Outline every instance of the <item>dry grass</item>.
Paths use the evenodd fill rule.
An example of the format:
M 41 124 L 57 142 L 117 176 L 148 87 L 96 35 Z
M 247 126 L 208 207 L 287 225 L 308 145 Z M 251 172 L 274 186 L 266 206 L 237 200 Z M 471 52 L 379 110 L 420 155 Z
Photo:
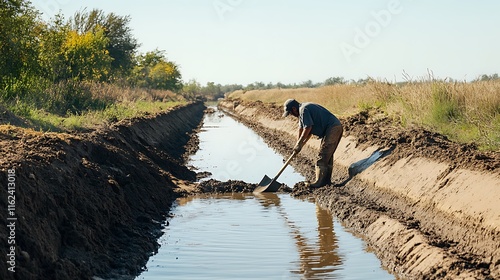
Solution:
M 147 101 L 154 102 L 159 101 L 163 102 L 176 101 L 185 101 L 183 97 L 171 91 L 165 90 L 156 90 L 152 89 L 136 88 L 125 86 L 123 87 L 112 84 L 102 83 L 91 82 L 83 84 L 92 95 L 93 98 L 103 100 L 114 102 L 121 102 L 128 103 L 126 102 Z
M 318 88 L 260 90 L 252 91 L 238 91 L 233 93 L 228 97 L 281 104 L 288 98 L 293 98 L 301 102 L 309 101 L 321 104 L 339 116 L 346 116 L 372 108 L 380 109 L 390 116 L 400 121 L 401 125 L 418 125 L 446 135 L 455 141 L 467 143 L 476 142 L 482 149 L 495 150 L 500 150 L 500 80 L 467 83 L 463 82 L 450 82 L 431 80 L 423 80 L 399 85 L 380 82 L 372 82 L 365 85 L 337 85 Z
M 6 105 L 8 109 L 25 120 L 26 126 L 37 130 L 62 132 L 66 131 L 90 129 L 105 125 L 118 120 L 157 113 L 179 104 L 186 103 L 186 99 L 179 94 L 169 91 L 122 87 L 113 84 L 90 82 L 62 82 L 47 89 L 41 94 L 29 96 Z
M 283 104 L 287 99 L 292 98 L 302 102 L 312 102 L 321 104 L 339 116 L 347 116 L 358 112 L 360 107 L 363 107 L 367 104 L 375 103 L 376 96 L 367 87 L 354 85 L 335 85 L 318 88 L 281 89 L 245 91 L 240 90 L 232 93 L 228 98 L 240 98 L 246 100 L 256 101 L 259 100 L 266 103 L 270 103 Z
M 435 81 L 431 82 L 410 83 L 394 90 L 396 98 L 387 108 L 388 113 L 397 113 L 406 118 L 408 122 L 426 126 L 443 133 L 460 142 L 478 142 L 484 148 L 497 150 L 500 146 L 500 81 L 489 81 L 469 83 L 464 83 Z

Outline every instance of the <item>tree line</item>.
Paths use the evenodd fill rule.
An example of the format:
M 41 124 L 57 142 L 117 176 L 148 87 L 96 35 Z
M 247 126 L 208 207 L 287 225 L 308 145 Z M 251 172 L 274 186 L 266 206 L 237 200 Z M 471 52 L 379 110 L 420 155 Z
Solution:
M 209 100 L 215 100 L 224 97 L 225 94 L 238 90 L 242 90 L 246 91 L 255 90 L 278 89 L 305 88 L 313 88 L 341 84 L 367 84 L 371 79 L 347 80 L 342 77 L 331 77 L 322 82 L 313 82 L 312 80 L 308 80 L 301 83 L 289 83 L 287 84 L 279 82 L 275 83 L 269 82 L 271 83 L 258 82 L 258 81 L 248 84 L 245 86 L 241 84 L 228 84 L 224 85 L 220 84 L 216 84 L 208 81 L 206 85 L 202 85 L 194 79 L 190 80 L 183 85 L 182 93 L 188 97 L 200 95 Z
M 2 0 L 0 4 L 0 97 L 5 103 L 14 99 L 39 103 L 47 99 L 48 92 L 54 92 L 54 88 L 65 88 L 61 91 L 71 96 L 73 89 L 83 82 L 97 82 L 114 83 L 126 86 L 177 91 L 182 90 L 182 78 L 178 65 L 166 58 L 165 52 L 157 49 L 144 53 L 138 53 L 139 44 L 132 34 L 129 16 L 122 16 L 96 9 L 88 11 L 85 9 L 77 12 L 68 19 L 59 14 L 47 22 L 41 19 L 40 13 L 27 0 Z
M 27 0 L 9 0 L 0 2 L 0 94 L 3 101 L 22 98 L 26 100 L 31 98 L 34 103 L 44 103 L 42 99 L 55 98 L 47 93 L 57 91 L 67 103 L 75 103 L 71 98 L 78 94 L 79 84 L 83 82 L 105 82 L 134 87 L 169 90 L 180 93 L 189 99 L 199 96 L 212 100 L 222 97 L 226 93 L 238 90 L 250 90 L 280 88 L 316 87 L 327 85 L 348 83 L 343 77 L 332 77 L 321 83 L 314 83 L 310 80 L 296 84 L 254 82 L 245 86 L 238 84 L 223 85 L 210 82 L 201 86 L 195 79 L 183 83 L 178 65 L 167 59 L 165 52 L 157 49 L 143 54 L 137 53 L 139 43 L 132 33 L 129 16 L 120 16 L 113 13 L 106 14 L 99 9 L 78 11 L 68 19 L 59 14 L 48 22 L 41 20 L 40 14 Z
M 225 94 L 238 90 L 242 90 L 246 91 L 255 90 L 303 88 L 316 88 L 326 86 L 350 84 L 351 85 L 365 85 L 371 82 L 376 82 L 376 80 L 369 77 L 364 79 L 352 80 L 354 79 L 348 80 L 343 77 L 338 76 L 325 79 L 323 82 L 314 82 L 311 80 L 307 80 L 301 83 L 293 83 L 285 84 L 280 82 L 274 83 L 254 82 L 244 86 L 240 84 L 230 84 L 226 85 L 216 84 L 213 82 L 209 82 L 204 86 L 203 86 L 195 80 L 191 80 L 183 85 L 183 94 L 189 97 L 200 95 L 210 100 L 215 100 L 224 97 Z M 500 80 L 499 75 L 495 73 L 490 75 L 483 74 L 471 82 L 497 81 Z M 399 85 L 404 85 L 413 81 L 409 78 L 408 81 L 396 83 Z M 454 80 L 450 78 L 446 78 L 445 81 L 450 82 L 459 82 L 458 80 Z
M 154 50 L 144 53 L 138 53 L 139 43 L 132 33 L 129 16 L 122 16 L 96 9 L 89 11 L 85 9 L 78 11 L 68 19 L 59 14 L 47 22 L 42 20 L 39 12 L 26 0 L 2 0 L 0 4 L 0 100 L 4 102 L 21 101 L 42 106 L 56 108 L 62 112 L 70 111 L 77 112 L 93 106 L 102 106 L 102 102 L 97 102 L 81 89 L 81 84 L 86 82 L 111 83 L 124 86 L 175 91 L 189 99 L 201 96 L 212 100 L 222 97 L 226 93 L 238 90 L 261 90 L 277 88 L 310 88 L 340 84 L 367 84 L 372 79 L 347 80 L 342 77 L 331 77 L 322 82 L 316 83 L 310 80 L 294 84 L 253 82 L 247 85 L 235 84 L 222 85 L 212 82 L 202 85 L 195 80 L 183 82 L 178 64 L 168 60 L 163 50 Z M 498 74 L 481 76 L 476 81 L 497 80 Z M 53 102 L 56 98 L 61 102 Z

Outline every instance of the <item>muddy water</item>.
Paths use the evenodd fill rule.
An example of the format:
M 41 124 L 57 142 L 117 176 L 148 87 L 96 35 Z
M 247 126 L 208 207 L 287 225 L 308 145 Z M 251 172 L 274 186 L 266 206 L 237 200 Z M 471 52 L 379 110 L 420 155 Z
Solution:
M 159 240 L 161 246 L 158 253 L 150 258 L 146 271 L 136 279 L 158 279 L 394 279 L 394 277 L 381 268 L 379 260 L 369 252 L 361 240 L 346 232 L 338 221 L 326 210 L 319 207 L 312 201 L 296 199 L 286 194 L 265 194 L 257 196 L 250 194 L 227 194 L 218 196 L 210 195 L 179 199 L 172 212 L 173 216 L 164 230 L 165 234 Z M 204 129 L 200 133 L 200 151 L 191 158 L 191 164 L 201 171 L 210 171 L 214 179 L 220 180 L 235 179 L 257 184 L 265 173 L 272 178 L 282 165 L 282 157 L 276 154 L 263 143 L 261 139 L 249 129 L 219 112 L 205 116 Z M 279 181 L 292 186 L 304 177 L 294 171 L 292 167 L 288 167 L 280 177 Z

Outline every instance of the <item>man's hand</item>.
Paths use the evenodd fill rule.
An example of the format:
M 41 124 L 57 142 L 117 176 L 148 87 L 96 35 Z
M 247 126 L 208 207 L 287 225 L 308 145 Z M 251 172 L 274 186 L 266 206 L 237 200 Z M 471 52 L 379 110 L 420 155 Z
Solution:
M 303 142 L 299 141 L 295 144 L 295 145 L 293 149 L 293 150 L 297 155 L 300 152 L 303 146 Z
M 299 136 L 298 140 L 293 149 L 293 151 L 297 154 L 299 153 L 307 141 L 308 141 L 312 134 L 311 135 L 312 125 L 311 127 L 301 128 L 299 128 Z

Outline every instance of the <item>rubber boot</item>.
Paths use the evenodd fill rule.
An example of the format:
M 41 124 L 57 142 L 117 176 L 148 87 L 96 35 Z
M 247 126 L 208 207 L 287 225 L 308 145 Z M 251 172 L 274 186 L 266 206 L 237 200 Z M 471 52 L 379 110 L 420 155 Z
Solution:
M 315 167 L 316 175 L 315 181 L 307 184 L 306 185 L 310 187 L 314 187 L 316 188 L 321 187 L 325 185 L 325 179 L 328 172 L 327 169 L 329 167 L 323 166 L 317 166 Z
M 328 165 L 326 171 L 325 179 L 324 184 L 327 185 L 333 184 L 332 183 L 331 178 L 333 170 L 333 165 Z

